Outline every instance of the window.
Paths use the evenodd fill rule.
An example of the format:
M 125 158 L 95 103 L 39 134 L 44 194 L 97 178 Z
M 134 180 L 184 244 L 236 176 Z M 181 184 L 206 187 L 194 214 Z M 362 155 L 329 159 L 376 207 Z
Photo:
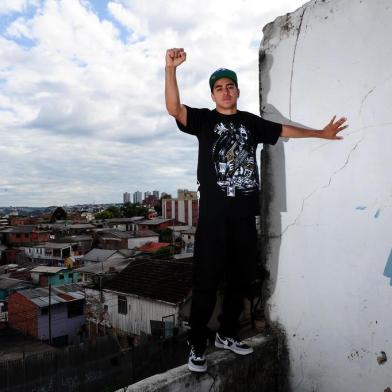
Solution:
M 64 274 L 60 274 L 59 277 L 60 280 L 63 280 L 64 278 Z
M 120 296 L 119 294 L 118 299 L 118 313 L 121 314 L 127 314 L 127 298 L 124 296 Z
M 68 314 L 68 318 L 74 318 L 72 317 L 82 316 L 84 313 L 84 300 L 80 300 L 82 301 L 77 301 L 68 303 L 67 305 Z
M 69 273 L 68 276 L 69 278 L 73 278 L 73 273 Z

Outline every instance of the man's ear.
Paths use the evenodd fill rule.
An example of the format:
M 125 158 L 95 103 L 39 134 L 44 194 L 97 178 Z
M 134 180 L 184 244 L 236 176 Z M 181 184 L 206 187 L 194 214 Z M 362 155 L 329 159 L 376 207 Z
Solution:
M 237 89 L 238 99 L 240 96 L 240 91 L 237 87 Z

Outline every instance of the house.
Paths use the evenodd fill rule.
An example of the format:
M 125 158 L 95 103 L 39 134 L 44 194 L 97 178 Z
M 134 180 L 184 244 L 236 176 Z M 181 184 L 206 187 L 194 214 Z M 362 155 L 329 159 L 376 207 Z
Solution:
M 18 255 L 23 253 L 23 251 L 21 249 L 17 248 L 6 248 L 2 253 L 2 258 L 1 262 L 5 264 L 13 264 L 17 262 L 18 256 Z
M 106 219 L 98 221 L 96 221 L 96 224 L 101 226 L 99 227 L 104 227 L 106 226 L 110 228 L 117 229 L 123 231 L 135 231 L 137 222 L 144 220 L 145 218 L 141 216 L 134 216 L 136 217 L 126 218 L 118 218 Z
M 60 243 L 68 243 L 72 244 L 72 249 L 75 256 L 79 255 L 83 255 L 88 252 L 92 248 L 93 240 L 93 236 L 88 234 L 82 234 L 78 235 L 74 235 L 58 238 L 56 241 Z
M 114 275 L 120 272 L 130 264 L 131 260 L 129 259 L 109 259 L 104 262 L 100 263 L 90 263 L 86 265 L 75 270 L 77 272 L 81 275 L 81 282 L 85 284 L 98 284 L 103 277 L 109 277 Z
M 104 308 L 107 310 L 112 327 L 125 333 L 134 335 L 147 334 L 156 334 L 161 337 L 171 336 L 176 328 L 181 328 L 182 322 L 186 316 L 186 307 L 188 306 L 191 292 L 192 272 L 192 263 L 142 259 L 134 261 L 114 278 L 104 284 Z
M 0 277 L 0 304 L 3 304 L 3 310 L 6 310 L 6 303 L 10 294 L 14 292 L 22 290 L 33 287 L 33 283 L 21 280 L 5 277 Z
M 38 266 L 30 271 L 30 274 L 34 283 L 42 287 L 46 287 L 50 285 L 55 286 L 63 285 L 72 283 L 76 283 L 81 281 L 81 277 L 79 272 L 62 267 L 44 266 Z
M 57 223 L 43 224 L 40 225 L 40 228 L 48 230 L 53 234 L 53 238 L 61 238 L 65 236 L 82 235 L 88 234 L 92 233 L 96 226 L 92 224 L 88 223 L 73 223 L 68 221 L 60 222 L 57 221 Z
M 128 240 L 134 236 L 132 232 L 128 231 L 124 231 L 116 229 L 104 229 L 104 230 L 97 232 L 97 239 L 99 243 L 99 246 L 105 249 L 113 250 L 128 249 Z
M 133 249 L 141 246 L 147 243 L 150 243 L 159 242 L 159 234 L 154 232 L 155 231 L 147 230 L 138 230 L 140 231 L 133 232 L 133 236 L 132 237 L 128 239 L 128 249 Z
M 196 229 L 197 228 L 193 227 L 181 232 L 182 248 L 183 253 L 193 253 L 195 239 Z
M 38 262 L 50 262 L 51 264 L 64 265 L 64 260 L 73 255 L 72 248 L 72 244 L 68 243 L 54 242 L 47 242 L 38 245 L 30 246 L 26 246 L 20 247 L 31 261 Z
M 0 242 L 0 264 L 1 264 L 3 253 L 4 255 L 5 257 L 5 252 L 7 248 L 4 244 L 3 246 Z
M 76 344 L 80 342 L 79 333 L 85 322 L 84 309 L 85 299 L 79 285 L 75 284 L 55 287 L 47 288 L 28 289 L 13 293 L 9 296 L 8 303 L 8 318 L 10 327 L 41 340 L 56 346 L 62 346 L 70 344 Z
M 127 257 L 118 250 L 112 250 L 93 248 L 91 251 L 84 255 L 83 259 L 84 265 L 86 265 L 94 263 L 101 263 L 109 260 L 118 259 L 124 259 Z
M 38 229 L 35 225 L 24 225 L 20 226 L 10 227 L 0 230 L 3 238 L 3 243 L 12 246 L 19 246 L 35 244 L 42 242 L 48 241 L 49 239 L 50 232 L 48 231 Z
M 152 219 L 148 219 L 137 222 L 137 230 L 148 230 L 157 231 L 169 228 L 175 225 L 176 221 L 173 219 L 167 219 L 159 217 L 159 218 Z

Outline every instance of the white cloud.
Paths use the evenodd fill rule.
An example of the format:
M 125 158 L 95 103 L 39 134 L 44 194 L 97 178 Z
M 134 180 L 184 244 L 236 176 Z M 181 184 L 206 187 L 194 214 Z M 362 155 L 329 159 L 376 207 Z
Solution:
M 100 201 L 120 201 L 122 192 L 153 188 L 173 193 L 180 187 L 196 188 L 197 140 L 177 131 L 174 121 L 164 111 L 164 57 L 166 48 L 178 46 L 187 49 L 188 59 L 177 72 L 183 101 L 193 106 L 213 107 L 209 95 L 208 76 L 217 67 L 226 66 L 237 70 L 241 89 L 241 109 L 258 112 L 258 50 L 253 43 L 261 41 L 263 26 L 279 15 L 291 11 L 301 5 L 301 1 L 276 1 L 271 5 L 254 0 L 232 2 L 199 0 L 196 10 L 192 0 L 156 0 L 152 3 L 144 0 L 124 0 L 108 1 L 106 7 L 98 9 L 94 1 L 65 0 L 0 2 L 0 13 L 21 12 L 14 19 L 3 19 L 7 27 L 0 36 L 0 166 L 0 205 L 46 205 Z M 32 15 L 24 12 L 31 4 L 36 7 Z M 129 34 L 124 40 L 124 30 Z
M 9 14 L 7 13 L 16 12 L 21 12 L 27 6 L 28 0 L 2 0 L 0 3 L 0 15 Z

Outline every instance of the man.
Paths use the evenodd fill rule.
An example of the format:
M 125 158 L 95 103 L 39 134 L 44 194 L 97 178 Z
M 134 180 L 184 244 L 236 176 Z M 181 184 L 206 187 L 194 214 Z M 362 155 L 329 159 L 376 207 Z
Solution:
M 174 117 L 180 130 L 197 137 L 199 142 L 198 165 L 197 173 L 200 195 L 199 221 L 195 242 L 192 303 L 191 308 L 189 342 L 191 349 L 188 364 L 189 370 L 202 373 L 207 370 L 205 353 L 208 330 L 207 325 L 215 306 L 217 289 L 220 282 L 225 281 L 225 289 L 219 330 L 216 334 L 215 347 L 227 349 L 241 355 L 249 354 L 254 350 L 238 338 L 238 320 L 242 312 L 243 301 L 255 270 L 257 255 L 257 239 L 255 221 L 255 216 L 259 214 L 258 196 L 259 184 L 256 156 L 257 143 L 275 144 L 279 137 L 294 138 L 316 137 L 333 140 L 342 139 L 338 134 L 347 126 L 345 117 L 335 121 L 335 117 L 321 130 L 307 130 L 297 127 L 270 122 L 258 116 L 237 109 L 237 103 L 240 93 L 236 73 L 227 69 L 219 69 L 212 74 L 209 81 L 212 99 L 215 104 L 215 110 L 190 108 L 181 103 L 176 77 L 176 68 L 186 60 L 186 54 L 182 48 L 167 49 L 166 56 L 165 95 L 167 112 Z

